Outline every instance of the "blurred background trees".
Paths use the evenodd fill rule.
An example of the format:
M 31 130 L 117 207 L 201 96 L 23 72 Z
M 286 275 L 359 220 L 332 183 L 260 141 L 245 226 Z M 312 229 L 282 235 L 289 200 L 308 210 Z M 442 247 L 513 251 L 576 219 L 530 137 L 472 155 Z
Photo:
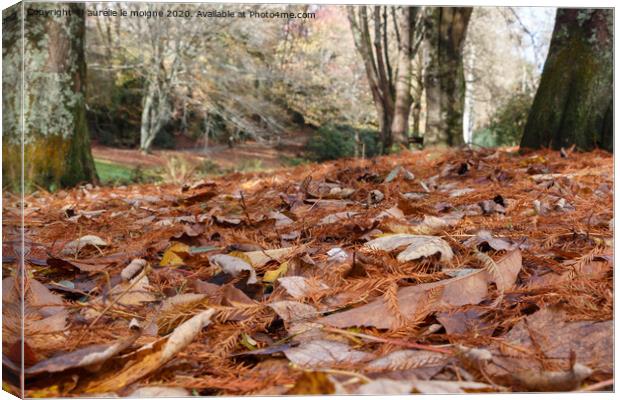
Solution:
M 577 14 L 562 10 L 548 8 L 352 6 L 175 4 L 148 5 L 149 10 L 168 10 L 179 13 L 177 18 L 151 18 L 85 17 L 84 40 L 72 40 L 76 64 L 84 53 L 86 73 L 78 72 L 62 84 L 86 94 L 85 101 L 73 127 L 76 146 L 86 150 L 74 153 L 81 162 L 80 173 L 69 174 L 79 181 L 96 180 L 91 165 L 87 129 L 97 148 L 125 149 L 148 154 L 157 149 L 173 149 L 206 157 L 205 170 L 223 170 L 209 158 L 246 143 L 282 151 L 284 164 L 347 157 L 367 157 L 413 147 L 412 143 L 448 146 L 467 144 L 486 146 L 567 146 L 573 143 L 586 150 L 596 146 L 612 149 L 609 137 L 602 133 L 611 126 L 611 11 L 580 10 Z M 184 12 L 209 11 L 274 11 L 312 14 L 312 18 L 186 18 Z M 65 179 L 44 179 L 39 182 L 45 187 L 75 184 Z M 18 60 L 4 57 L 5 70 L 15 74 Z M 102 10 L 119 6 L 112 3 L 90 3 L 86 8 Z M 8 95 L 3 101 L 4 110 L 16 110 L 16 99 Z M 20 130 L 14 119 L 5 116 L 4 123 L 14 132 Z M 145 9 L 146 4 L 122 4 L 128 10 Z M 52 23 L 37 28 L 49 35 L 54 30 Z M 555 22 L 554 40 L 547 60 L 547 52 Z M 8 56 L 11 46 L 4 45 L 3 53 Z M 5 75 L 5 93 L 11 88 Z M 145 176 L 141 170 L 132 175 Z

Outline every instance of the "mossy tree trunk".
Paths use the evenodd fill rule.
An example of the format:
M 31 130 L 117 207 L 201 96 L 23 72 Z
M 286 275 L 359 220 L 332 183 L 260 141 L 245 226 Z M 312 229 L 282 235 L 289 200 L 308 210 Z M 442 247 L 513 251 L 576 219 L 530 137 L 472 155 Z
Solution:
M 472 7 L 438 7 L 430 9 L 426 21 L 426 33 L 425 42 L 428 56 L 425 77 L 425 82 L 427 113 L 424 145 L 455 146 L 463 145 L 463 115 L 465 91 L 465 85 L 462 53 L 467 29 L 472 11 Z
M 521 148 L 534 148 L 549 147 L 557 149 L 574 145 L 580 150 L 589 150 L 599 147 L 613 152 L 613 9 L 558 9 L 552 39 L 539 86 L 524 131 L 521 143 Z
M 24 85 L 23 123 L 24 177 L 26 188 L 43 187 L 49 189 L 72 186 L 84 182 L 97 182 L 97 177 L 91 150 L 86 118 L 85 99 L 86 66 L 84 53 L 85 23 L 84 4 L 68 3 L 63 5 L 43 3 L 25 3 L 23 75 L 17 74 L 13 79 L 13 85 Z M 21 46 L 7 44 L 8 48 L 3 49 L 3 54 L 19 58 Z M 28 13 L 29 8 L 40 10 L 63 9 L 63 15 Z M 20 129 L 13 129 L 8 133 L 11 143 L 20 143 L 21 135 Z M 20 110 L 10 107 L 9 112 L 14 114 L 11 119 L 19 119 Z M 12 173 L 7 178 L 11 181 L 19 181 L 19 176 Z

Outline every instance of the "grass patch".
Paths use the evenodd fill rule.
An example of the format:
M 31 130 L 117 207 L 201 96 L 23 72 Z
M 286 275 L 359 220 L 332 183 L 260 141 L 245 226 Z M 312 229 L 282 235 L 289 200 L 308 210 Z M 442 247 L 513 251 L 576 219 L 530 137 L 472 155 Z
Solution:
M 129 167 L 105 161 L 95 159 L 95 168 L 102 184 L 127 184 L 132 182 L 133 174 L 133 169 Z

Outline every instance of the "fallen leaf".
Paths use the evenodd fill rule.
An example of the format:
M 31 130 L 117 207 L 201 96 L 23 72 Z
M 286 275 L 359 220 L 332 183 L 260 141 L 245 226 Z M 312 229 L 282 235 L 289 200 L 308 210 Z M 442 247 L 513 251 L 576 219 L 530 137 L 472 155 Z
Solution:
M 508 251 L 513 249 L 517 247 L 516 245 L 505 240 L 500 238 L 496 238 L 492 236 L 491 232 L 484 230 L 480 230 L 482 231 L 477 232 L 475 236 L 470 238 L 462 244 L 469 247 L 476 247 L 482 244 L 486 244 L 492 249 L 497 251 L 504 250 Z
M 268 283 L 272 283 L 276 281 L 279 277 L 285 275 L 288 270 L 288 263 L 284 261 L 277 269 L 269 271 L 266 271 L 263 277 L 263 281 Z
M 340 212 L 333 214 L 328 215 L 321 219 L 318 223 L 318 225 L 323 225 L 332 224 L 338 222 L 342 220 L 349 219 L 359 214 L 360 213 L 354 212 L 344 211 L 346 212 Z
M 76 254 L 86 246 L 100 247 L 104 247 L 108 246 L 107 242 L 97 236 L 93 235 L 85 235 L 78 239 L 70 242 L 66 244 L 60 254 L 67 255 L 72 255 Z
M 26 375 L 36 375 L 44 372 L 51 373 L 61 372 L 71 368 L 85 367 L 100 364 L 116 355 L 131 345 L 141 334 L 141 330 L 137 329 L 128 337 L 117 341 L 113 343 L 92 345 L 75 351 L 60 354 L 40 362 L 24 370 Z
M 490 392 L 495 392 L 497 391 L 495 387 L 485 384 L 477 382 L 457 381 L 447 381 L 431 380 L 425 381 L 419 380 L 413 382 L 413 393 L 430 394 L 440 394 L 463 393 Z
M 339 342 L 323 340 L 317 340 L 303 343 L 297 347 L 284 350 L 284 353 L 291 362 L 302 367 L 309 368 L 323 366 L 329 366 L 342 363 L 353 364 L 367 360 L 370 356 L 370 354 L 352 349 L 346 344 Z
M 441 261 L 448 261 L 452 259 L 453 253 L 448 243 L 439 237 L 407 234 L 394 234 L 390 235 L 386 235 L 370 241 L 365 244 L 365 248 L 387 251 L 392 251 L 403 247 L 407 247 L 396 256 L 398 260 L 402 262 L 414 260 L 423 257 L 431 256 L 437 253 L 441 253 Z
M 450 279 L 401 288 L 397 292 L 397 300 L 401 315 L 407 318 L 420 318 L 432 311 L 452 306 L 460 306 L 480 303 L 488 294 L 488 283 L 496 280 L 485 269 L 469 270 L 464 274 Z M 379 329 L 391 329 L 399 327 L 399 319 L 391 312 L 391 308 L 383 296 L 369 303 L 343 312 L 339 312 L 319 319 L 317 322 L 341 328 L 355 326 L 373 326 Z M 497 263 L 498 273 L 502 278 L 498 286 L 511 284 L 512 277 L 516 277 L 515 271 L 517 266 L 521 269 L 520 258 L 520 252 L 516 251 Z
M 121 277 L 124 281 L 128 281 L 134 277 L 146 267 L 148 261 L 141 259 L 133 259 L 130 264 L 121 271 Z
M 569 321 L 570 315 L 561 309 L 546 307 L 525 318 L 528 322 L 521 321 L 516 325 L 502 339 L 512 346 L 500 346 L 498 355 L 494 357 L 494 362 L 505 369 L 495 368 L 491 369 L 492 374 L 505 375 L 507 370 L 512 372 L 532 370 L 536 364 L 534 355 L 537 348 L 549 358 L 569 360 L 572 349 L 576 355 L 576 361 L 597 371 L 612 373 L 613 369 L 613 321 Z M 518 351 L 514 346 L 524 349 L 529 352 Z
M 515 372 L 512 376 L 518 385 L 528 391 L 539 392 L 568 392 L 576 389 L 581 385 L 582 381 L 590 376 L 593 371 L 586 366 L 577 363 L 566 371 L 531 371 L 533 370 Z
M 176 266 L 183 265 L 184 261 L 181 255 L 184 254 L 189 254 L 190 250 L 189 246 L 183 243 L 175 242 L 165 251 L 161 261 L 160 262 L 160 267 L 172 266 Z
M 160 398 L 173 397 L 177 398 L 182 397 L 188 397 L 192 394 L 186 389 L 180 387 L 162 386 L 145 386 L 147 387 L 142 387 L 135 390 L 126 396 L 132 398 Z
M 146 347 L 134 355 L 135 359 L 129 360 L 120 371 L 112 371 L 102 376 L 96 376 L 93 379 L 83 383 L 81 388 L 86 393 L 115 392 L 159 369 L 192 342 L 202 329 L 210 323 L 212 315 L 216 312 L 212 309 L 208 309 L 198 314 L 177 327 L 165 341 L 158 341 L 154 345 Z
M 285 289 L 289 295 L 296 299 L 300 299 L 315 290 L 319 290 L 328 289 L 328 286 L 320 282 L 314 282 L 310 281 L 306 278 L 298 276 L 287 277 L 279 278 L 278 281 Z
M 251 264 L 255 268 L 259 268 L 263 266 L 271 261 L 277 261 L 281 264 L 284 260 L 283 259 L 292 253 L 296 249 L 292 247 L 286 247 L 288 248 L 272 249 L 246 252 L 242 253 L 247 257 Z
M 218 254 L 209 257 L 209 261 L 213 264 L 221 268 L 223 272 L 227 273 L 233 276 L 237 276 L 244 271 L 248 271 L 250 275 L 247 282 L 250 284 L 258 283 L 256 273 L 253 267 L 249 264 L 240 258 L 228 255 Z
M 405 395 L 410 394 L 414 386 L 413 382 L 400 381 L 384 378 L 380 378 L 364 384 L 357 388 L 355 394 L 364 395 L 378 395 L 382 396 L 397 395 Z
M 443 354 L 424 350 L 398 350 L 376 359 L 368 363 L 364 370 L 375 372 L 420 369 L 433 369 L 435 373 L 442 369 L 451 358 Z
M 292 322 L 299 321 L 318 316 L 317 310 L 313 306 L 298 302 L 285 300 L 271 303 L 268 305 L 286 322 Z
M 294 386 L 290 390 L 285 393 L 288 395 L 323 395 L 335 393 L 335 387 L 328 377 L 328 375 L 322 372 L 308 371 L 304 371 L 300 377 L 296 381 Z
M 276 211 L 273 211 L 268 214 L 268 217 L 275 220 L 275 228 L 279 228 L 293 224 L 294 222 L 293 220 L 284 214 L 280 212 Z
M 155 301 L 156 298 L 152 291 L 148 277 L 141 274 L 129 281 L 122 282 L 112 288 L 107 294 L 96 297 L 90 300 L 87 304 L 89 307 L 82 310 L 82 314 L 88 319 L 95 319 L 105 308 L 111 302 L 115 302 L 116 308 L 122 308 L 122 306 L 138 306 L 145 302 Z

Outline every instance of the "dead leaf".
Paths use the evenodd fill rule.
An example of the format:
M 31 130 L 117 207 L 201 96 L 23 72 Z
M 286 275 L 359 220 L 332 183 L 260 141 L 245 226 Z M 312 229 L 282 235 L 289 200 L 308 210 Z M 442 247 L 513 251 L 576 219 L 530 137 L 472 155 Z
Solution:
M 135 359 L 129 360 L 120 371 L 112 371 L 102 376 L 97 376 L 93 379 L 84 383 L 82 389 L 87 393 L 115 392 L 159 369 L 192 342 L 202 329 L 210 323 L 212 315 L 216 312 L 212 309 L 208 309 L 196 315 L 177 327 L 169 337 L 164 341 L 158 341 L 153 345 L 143 349 L 135 354 Z
M 160 398 L 173 397 L 177 398 L 182 397 L 188 397 L 192 394 L 186 389 L 180 387 L 162 386 L 146 386 L 137 389 L 127 395 L 127 397 L 134 398 Z
M 328 286 L 320 282 L 316 282 L 310 281 L 306 278 L 298 276 L 292 276 L 290 277 L 283 277 L 278 279 L 278 281 L 293 298 L 298 299 L 303 297 L 316 290 L 328 289 Z
M 318 223 L 318 225 L 323 225 L 332 224 L 338 222 L 342 220 L 349 219 L 359 214 L 360 213 L 354 212 L 344 211 L 346 212 L 341 212 L 333 214 L 328 215 L 321 219 Z
M 400 395 L 405 395 L 410 394 L 414 386 L 413 382 L 399 381 L 385 378 L 381 378 L 362 385 L 357 389 L 355 393 L 361 395 L 375 395 L 379 396 Z
M 526 390 L 536 392 L 565 392 L 575 390 L 581 385 L 582 381 L 590 376 L 593 371 L 586 366 L 577 363 L 567 371 L 523 371 L 515 372 L 512 376 L 516 383 Z
M 296 249 L 292 247 L 288 247 L 286 248 L 274 249 L 246 252 L 243 253 L 249 260 L 254 268 L 259 268 L 271 261 L 277 261 L 281 264 L 284 260 L 283 259 L 292 253 Z
M 325 395 L 334 393 L 335 389 L 334 385 L 328 377 L 328 375 L 322 372 L 309 371 L 304 371 L 301 376 L 297 380 L 292 388 L 285 393 L 288 395 Z
M 407 234 L 394 234 L 390 235 L 386 235 L 370 241 L 365 244 L 365 248 L 387 251 L 392 251 L 403 247 L 407 247 L 396 256 L 399 261 L 404 262 L 414 260 L 423 257 L 431 256 L 437 253 L 441 253 L 441 261 L 449 261 L 453 258 L 453 253 L 448 243 L 439 237 Z
M 72 255 L 76 254 L 86 246 L 91 246 L 96 248 L 109 246 L 107 245 L 109 244 L 99 237 L 94 235 L 85 235 L 78 239 L 70 242 L 66 244 L 60 254 L 67 255 Z
M 288 263 L 284 261 L 277 269 L 265 272 L 263 279 L 264 282 L 272 283 L 276 281 L 279 277 L 285 275 L 288 270 Z
M 503 239 L 493 237 L 491 233 L 485 230 L 480 230 L 474 237 L 470 238 L 462 244 L 469 247 L 476 247 L 482 244 L 487 244 L 491 248 L 496 251 L 505 250 L 507 251 L 516 248 L 517 246 Z
M 521 267 L 521 254 L 516 250 L 497 263 L 498 273 L 502 280 L 491 276 L 485 269 L 472 270 L 450 279 L 435 282 L 400 288 L 397 293 L 397 300 L 401 315 L 409 319 L 422 317 L 432 311 L 452 306 L 460 306 L 480 303 L 488 294 L 487 283 L 494 282 L 500 287 L 511 287 Z M 337 313 L 321 318 L 317 322 L 341 328 L 355 326 L 373 326 L 379 329 L 393 329 L 398 327 L 400 320 L 391 312 L 391 308 L 383 296 L 365 305 L 346 311 Z
M 284 350 L 286 356 L 292 363 L 306 368 L 310 368 L 322 366 L 329 366 L 342 363 L 351 364 L 366 361 L 370 356 L 370 354 L 352 349 L 346 344 L 339 342 L 323 340 L 317 340 L 310 342 L 306 342 L 297 347 Z
M 100 364 L 118 354 L 132 344 L 141 334 L 141 330 L 137 329 L 128 337 L 117 341 L 113 343 L 91 345 L 78 350 L 67 353 L 63 353 L 42 361 L 28 368 L 24 371 L 26 375 L 36 375 L 44 372 L 51 373 L 61 372 L 71 368 L 75 368 L 86 367 Z
M 130 264 L 121 271 L 121 277 L 124 281 L 128 281 L 134 277 L 146 267 L 148 261 L 141 259 L 133 259 Z
M 268 305 L 286 322 L 292 322 L 299 321 L 318 316 L 317 310 L 313 306 L 298 302 L 285 300 L 271 303 Z
M 497 391 L 495 387 L 485 384 L 477 382 L 457 381 L 444 381 L 434 380 L 424 381 L 420 380 L 413 382 L 413 393 L 430 394 L 440 394 L 463 393 L 490 392 L 495 392 Z
M 161 261 L 160 262 L 160 267 L 172 266 L 176 266 L 183 265 L 184 261 L 181 255 L 189 254 L 190 250 L 189 246 L 183 243 L 173 242 L 169 248 L 165 251 Z
M 227 273 L 233 276 L 237 276 L 244 271 L 248 271 L 250 275 L 247 282 L 250 284 L 253 284 L 258 282 L 255 270 L 252 266 L 240 258 L 228 255 L 218 254 L 209 257 L 209 261 L 213 264 L 221 268 L 223 272 Z
M 368 363 L 364 370 L 371 372 L 406 370 L 419 369 L 433 369 L 435 373 L 442 369 L 447 363 L 450 358 L 446 355 L 434 352 L 422 350 L 398 350 L 376 359 Z
M 569 321 L 569 314 L 560 309 L 547 307 L 525 318 L 528 322 L 521 321 L 502 339 L 512 346 L 500 346 L 500 355 L 494 356 L 494 361 L 506 369 L 495 368 L 492 373 L 500 375 L 506 374 L 506 370 L 513 372 L 531 370 L 540 364 L 534 361 L 535 348 L 539 348 L 547 357 L 568 360 L 572 349 L 576 355 L 576 361 L 597 371 L 612 373 L 613 369 L 613 321 Z M 522 348 L 531 353 L 520 352 L 515 348 Z

